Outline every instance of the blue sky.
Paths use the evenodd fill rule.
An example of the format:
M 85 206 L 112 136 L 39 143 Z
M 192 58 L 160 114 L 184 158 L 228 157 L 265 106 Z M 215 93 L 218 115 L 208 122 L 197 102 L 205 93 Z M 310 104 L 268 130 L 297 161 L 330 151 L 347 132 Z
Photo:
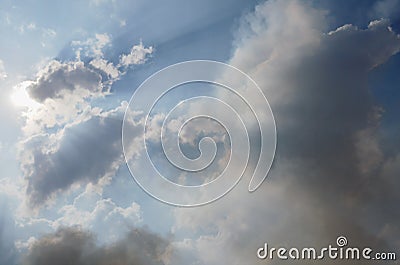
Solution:
M 256 250 L 266 242 L 289 246 L 323 246 L 343 234 L 354 244 L 395 251 L 400 248 L 399 212 L 400 130 L 398 119 L 400 112 L 399 68 L 400 64 L 400 0 L 357 1 L 153 1 L 92 0 L 63 2 L 47 1 L 3 1 L 0 5 L 0 116 L 3 125 L 0 136 L 0 264 L 63 264 L 69 259 L 74 264 L 108 264 L 118 261 L 122 264 L 258 264 Z M 274 163 L 267 179 L 255 193 L 247 193 L 247 187 L 251 172 L 246 172 L 238 186 L 221 199 L 206 206 L 185 209 L 161 203 L 144 192 L 132 178 L 123 156 L 121 134 L 123 117 L 133 92 L 149 76 L 169 65 L 183 61 L 201 59 L 228 63 L 247 73 L 260 87 L 267 98 L 275 117 L 278 140 Z M 199 135 L 210 134 L 218 144 L 217 164 L 201 176 L 201 180 L 212 177 L 211 171 L 223 167 L 228 144 L 218 128 L 200 122 L 193 126 L 181 140 L 189 157 L 198 155 Z M 188 86 L 186 94 L 172 95 L 173 100 L 160 107 L 160 115 L 152 117 L 154 126 L 159 125 L 163 109 L 182 97 L 199 95 L 198 86 Z M 258 155 L 259 139 L 251 142 L 252 157 Z M 175 179 L 185 179 L 186 175 L 175 175 L 175 169 L 168 173 Z M 150 153 L 158 154 L 160 148 L 152 146 Z M 215 93 L 228 102 L 228 95 Z

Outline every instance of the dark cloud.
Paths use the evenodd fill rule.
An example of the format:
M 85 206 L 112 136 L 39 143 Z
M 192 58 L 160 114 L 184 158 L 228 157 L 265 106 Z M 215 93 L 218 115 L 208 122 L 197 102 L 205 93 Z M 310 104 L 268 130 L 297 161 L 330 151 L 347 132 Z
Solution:
M 52 234 L 46 235 L 33 244 L 29 252 L 24 259 L 23 265 L 51 265 L 55 264 L 64 265 L 70 264 L 79 265 L 95 265 L 124 264 L 140 265 L 143 264 L 149 265 L 164 264 L 162 259 L 167 259 L 171 250 L 169 242 L 165 239 L 144 229 L 135 229 L 128 233 L 125 238 L 110 245 L 100 246 L 96 244 L 96 240 L 94 235 L 78 228 L 71 228 L 62 228 Z
M 96 183 L 102 178 L 112 177 L 118 168 L 122 161 L 121 134 L 123 108 L 122 107 L 114 111 L 93 115 L 86 120 L 79 123 L 66 126 L 59 134 L 41 135 L 32 138 L 23 144 L 22 157 L 21 164 L 28 182 L 27 193 L 29 197 L 29 204 L 33 206 L 37 206 L 45 202 L 58 191 L 63 191 L 69 189 L 73 183 Z
M 63 98 L 66 93 L 72 93 L 80 95 L 81 99 L 89 97 L 98 97 L 106 94 L 110 91 L 111 85 L 121 75 L 127 73 L 122 68 L 134 65 L 144 64 L 153 52 L 153 47 L 145 47 L 141 42 L 137 45 L 133 45 L 129 54 L 120 54 L 120 63 L 116 66 L 111 62 L 104 59 L 102 50 L 110 41 L 108 34 L 96 34 L 96 40 L 90 38 L 85 42 L 75 41 L 73 46 L 85 47 L 90 50 L 91 56 L 87 55 L 88 65 L 79 59 L 75 61 L 61 62 L 57 60 L 52 60 L 38 72 L 37 78 L 27 89 L 30 96 L 38 102 L 43 102 L 47 99 L 58 99 Z M 80 52 L 76 55 L 80 58 Z
M 38 78 L 28 89 L 28 91 L 31 97 L 39 102 L 42 102 L 49 98 L 61 98 L 64 93 L 80 90 L 84 93 L 83 96 L 88 96 L 91 94 L 102 93 L 102 79 L 100 75 L 84 66 L 84 63 L 79 61 L 75 62 L 63 63 L 53 60 L 41 71 Z

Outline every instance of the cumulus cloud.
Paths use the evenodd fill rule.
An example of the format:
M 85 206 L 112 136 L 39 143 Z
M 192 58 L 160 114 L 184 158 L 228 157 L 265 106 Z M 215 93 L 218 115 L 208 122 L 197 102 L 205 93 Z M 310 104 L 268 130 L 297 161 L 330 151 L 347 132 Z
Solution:
M 81 193 L 75 196 L 76 190 L 70 192 L 73 194 L 71 203 L 69 196 L 59 196 L 62 198 L 55 201 L 56 205 L 46 209 L 54 213 L 50 216 L 40 211 L 37 212 L 38 215 L 32 216 L 30 211 L 26 211 L 16 215 L 15 223 L 17 230 L 15 245 L 20 253 L 26 253 L 40 237 L 47 233 L 52 233 L 63 227 L 79 227 L 96 234 L 96 239 L 99 244 L 109 244 L 117 242 L 123 238 L 135 227 L 143 223 L 142 210 L 139 204 L 133 201 L 123 202 L 114 200 L 110 197 L 106 197 L 103 193 L 104 186 L 88 183 Z M 78 191 L 83 190 L 79 188 Z
M 138 45 L 134 45 L 131 49 L 129 54 L 124 54 L 120 56 L 120 65 L 124 66 L 128 66 L 133 65 L 142 64 L 146 62 L 148 55 L 152 54 L 153 52 L 153 47 L 144 47 L 143 43 L 142 42 Z
M 114 79 L 118 77 L 120 74 L 119 70 L 110 62 L 107 62 L 105 59 L 97 58 L 90 61 L 90 65 L 104 72 L 109 77 Z
M 169 242 L 165 239 L 152 233 L 145 229 L 135 229 L 129 232 L 125 238 L 111 245 L 100 246 L 96 244 L 95 236 L 79 228 L 61 228 L 55 233 L 46 235 L 34 243 L 22 264 L 27 265 L 73 264 L 77 265 L 84 264 L 94 264 L 98 265 L 105 264 L 133 264 L 137 265 L 144 264 L 163 264 L 163 259 L 166 259 L 171 251 Z
M 28 136 L 36 134 L 45 133 L 47 129 L 56 127 L 61 128 L 67 124 L 87 118 L 93 113 L 98 112 L 99 108 L 91 108 L 91 100 L 104 97 L 109 94 L 111 84 L 107 78 L 103 78 L 100 71 L 90 68 L 81 61 L 60 62 L 56 60 L 52 60 L 39 71 L 35 81 L 25 81 L 14 90 L 23 89 L 22 93 L 27 92 L 26 100 L 29 104 L 24 116 L 25 122 L 23 129 L 24 133 Z
M 107 231 L 107 233 L 99 233 L 96 238 L 101 242 L 113 242 L 124 237 L 133 227 L 138 225 L 142 220 L 142 215 L 140 206 L 137 203 L 133 202 L 126 207 L 119 206 L 110 198 L 102 198 L 101 193 L 96 191 L 95 185 L 88 184 L 85 191 L 74 199 L 74 203 L 63 206 L 58 212 L 61 216 L 50 225 L 55 228 L 75 226 L 78 225 L 83 228 L 92 231 Z
M 257 6 L 254 12 L 244 17 L 237 38 L 235 50 L 230 63 L 250 74 L 267 95 L 276 119 L 278 134 L 278 144 L 274 166 L 267 179 L 260 189 L 251 194 L 247 193 L 246 176 L 232 192 L 222 199 L 203 208 L 176 210 L 176 229 L 202 231 L 203 235 L 192 242 L 197 256 L 205 264 L 231 263 L 236 264 L 253 264 L 257 262 L 256 251 L 265 242 L 279 246 L 323 246 L 334 242 L 337 236 L 342 234 L 347 236 L 352 245 L 363 246 L 367 244 L 375 248 L 392 250 L 398 248 L 398 241 L 389 236 L 387 231 L 398 233 L 395 228 L 400 216 L 389 209 L 383 209 L 380 205 L 394 205 L 400 201 L 400 197 L 390 188 L 396 180 L 399 173 L 393 165 L 394 158 L 380 144 L 379 130 L 383 130 L 376 115 L 377 107 L 368 88 L 368 73 L 400 50 L 400 38 L 391 28 L 388 20 L 372 21 L 364 30 L 348 24 L 331 32 L 325 32 L 326 26 L 325 13 L 299 1 L 269 1 Z M 270 264 L 279 264 L 277 260 Z
M 80 61 L 63 63 L 56 60 L 53 60 L 40 71 L 37 80 L 27 89 L 31 97 L 39 102 L 43 102 L 47 99 L 58 99 L 64 97 L 65 94 L 69 93 L 80 94 L 82 100 L 87 97 L 102 93 L 102 80 L 100 75 L 84 66 L 84 63 Z
M 27 193 L 29 197 L 29 203 L 34 206 L 41 204 L 51 197 L 55 192 L 68 189 L 72 184 L 89 182 L 96 183 L 101 179 L 106 179 L 112 177 L 122 162 L 122 151 L 120 146 L 123 106 L 118 109 L 101 113 L 92 116 L 88 119 L 79 123 L 69 125 L 56 134 L 43 134 L 32 137 L 23 143 L 24 149 L 22 154 L 23 158 L 21 162 L 24 174 L 28 182 Z
M 115 174 L 122 162 L 121 135 L 122 116 L 126 106 L 126 102 L 108 111 L 103 111 L 100 105 L 94 106 L 94 101 L 110 95 L 112 85 L 129 70 L 125 67 L 134 64 L 143 64 L 152 52 L 152 47 L 146 48 L 142 43 L 133 46 L 131 53 L 127 55 L 122 55 L 124 65 L 115 65 L 105 58 L 104 49 L 110 45 L 111 37 L 107 34 L 96 34 L 95 38 L 91 38 L 85 41 L 73 41 L 71 45 L 77 49 L 77 59 L 69 61 L 50 60 L 43 68 L 38 71 L 36 80 L 23 82 L 22 88 L 28 93 L 27 98 L 36 105 L 29 104 L 23 113 L 24 125 L 23 130 L 25 138 L 20 142 L 19 160 L 27 183 L 27 192 L 29 205 L 35 207 L 47 202 L 59 192 L 67 190 L 74 184 L 99 183 L 105 184 Z M 81 60 L 82 50 L 85 58 Z
M 106 44 L 110 42 L 108 35 L 96 34 L 96 40 L 90 39 L 82 43 L 81 42 L 73 43 L 75 45 L 81 44 L 92 52 L 85 52 L 85 62 L 81 60 L 80 49 L 76 60 L 62 62 L 58 60 L 52 60 L 46 64 L 43 68 L 38 71 L 36 80 L 32 81 L 25 81 L 15 87 L 15 94 L 19 97 L 27 92 L 29 96 L 23 102 L 28 107 L 24 132 L 28 134 L 35 134 L 40 133 L 50 128 L 64 126 L 69 123 L 74 122 L 91 115 L 92 111 L 97 112 L 96 108 L 92 107 L 92 101 L 110 95 L 112 85 L 128 72 L 127 66 L 134 64 L 143 64 L 152 52 L 152 47 L 145 47 L 142 43 L 133 46 L 131 53 L 127 55 L 123 54 L 121 58 L 121 64 L 115 65 L 104 58 L 103 49 Z M 22 87 L 23 91 L 19 91 Z

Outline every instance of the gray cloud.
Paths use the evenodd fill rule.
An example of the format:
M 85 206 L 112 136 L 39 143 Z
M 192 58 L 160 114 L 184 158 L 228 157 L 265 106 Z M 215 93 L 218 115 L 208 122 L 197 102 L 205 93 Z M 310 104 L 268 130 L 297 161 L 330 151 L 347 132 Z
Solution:
M 122 162 L 121 138 L 122 116 L 123 108 L 122 106 L 116 110 L 95 115 L 79 123 L 66 126 L 63 130 L 56 134 L 45 134 L 37 136 L 31 138 L 23 144 L 23 151 L 21 163 L 26 178 L 28 182 L 27 193 L 29 197 L 29 203 L 33 206 L 38 206 L 50 198 L 58 191 L 62 191 L 70 188 L 73 183 L 84 183 L 88 182 L 97 183 L 101 178 L 111 178 Z
M 32 81 L 25 81 L 13 88 L 17 91 L 22 88 L 19 94 L 23 94 L 25 89 L 32 100 L 42 104 L 34 104 L 37 106 L 28 106 L 30 115 L 26 115 L 26 123 L 24 128 L 24 132 L 29 135 L 40 133 L 56 126 L 62 127 L 69 123 L 77 122 L 83 114 L 87 114 L 87 110 L 92 108 L 94 104 L 93 101 L 110 95 L 112 85 L 128 72 L 130 65 L 144 64 L 153 52 L 153 48 L 144 46 L 142 42 L 137 45 L 133 45 L 129 54 L 122 54 L 119 56 L 120 62 L 115 66 L 113 62 L 106 60 L 103 50 L 110 45 L 110 36 L 106 34 L 96 34 L 96 38 L 90 38 L 85 41 L 73 41 L 71 44 L 76 56 L 76 60 L 65 61 L 51 60 L 38 71 L 36 80 Z
M 104 49 L 109 46 L 110 36 L 106 34 L 96 34 L 96 38 L 91 38 L 85 41 L 76 41 L 71 43 L 78 59 L 65 62 L 53 60 L 46 64 L 37 74 L 37 80 L 23 83 L 30 97 L 41 104 L 33 108 L 27 109 L 25 117 L 25 125 L 23 129 L 25 139 L 20 142 L 19 160 L 27 183 L 28 204 L 35 207 L 43 204 L 59 192 L 67 190 L 74 184 L 95 183 L 105 183 L 115 174 L 123 160 L 122 156 L 121 137 L 122 117 L 127 103 L 108 111 L 103 111 L 100 107 L 96 107 L 94 101 L 110 94 L 110 90 L 114 82 L 128 71 L 127 67 L 133 64 L 143 64 L 154 49 L 145 46 L 141 43 L 133 46 L 129 55 L 120 55 L 121 63 L 116 66 L 104 58 Z M 82 55 L 88 63 L 81 60 Z
M 53 60 L 41 71 L 38 78 L 28 89 L 28 91 L 31 97 L 39 102 L 42 102 L 49 98 L 59 98 L 63 97 L 63 93 L 80 90 L 87 93 L 85 96 L 90 96 L 91 94 L 102 93 L 101 75 L 85 67 L 84 63 L 79 61 L 75 62 L 63 63 Z
M 364 246 L 368 245 L 378 250 L 384 249 L 393 251 L 400 246 L 390 233 L 399 233 L 395 228 L 400 219 L 394 205 L 399 204 L 400 198 L 391 187 L 399 174 L 393 164 L 394 158 L 387 154 L 380 144 L 379 130 L 384 130 L 375 114 L 377 107 L 368 88 L 368 73 L 400 50 L 400 37 L 391 30 L 387 20 L 372 21 L 365 30 L 348 24 L 330 33 L 324 33 L 325 25 L 324 13 L 298 1 L 270 1 L 256 7 L 255 12 L 245 17 L 238 35 L 237 45 L 231 63 L 251 75 L 267 95 L 276 119 L 278 134 L 278 146 L 274 166 L 262 188 L 251 195 L 246 190 L 246 178 L 229 194 L 221 200 L 201 209 L 176 209 L 177 228 L 210 232 L 192 241 L 198 257 L 206 264 L 230 263 L 235 264 L 257 264 L 255 250 L 265 242 L 279 246 L 324 246 L 334 242 L 340 234 L 347 236 L 352 245 Z M 345 261 L 334 261 L 341 264 Z
M 35 265 L 66 264 L 83 265 L 89 264 L 93 265 L 120 264 L 133 264 L 137 265 L 144 264 L 163 264 L 163 259 L 167 258 L 171 250 L 169 242 L 165 239 L 152 233 L 145 229 L 135 229 L 128 233 L 125 238 L 111 245 L 101 246 L 97 245 L 94 235 L 78 228 L 62 228 L 54 233 L 44 236 L 34 243 L 22 264 L 27 265 Z

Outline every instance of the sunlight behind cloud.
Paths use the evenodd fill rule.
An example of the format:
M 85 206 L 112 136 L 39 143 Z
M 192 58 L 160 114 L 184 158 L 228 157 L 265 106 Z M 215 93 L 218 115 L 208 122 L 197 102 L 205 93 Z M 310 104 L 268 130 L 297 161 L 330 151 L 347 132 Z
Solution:
M 29 81 L 25 81 L 15 86 L 11 95 L 10 98 L 13 104 L 17 107 L 25 107 L 33 110 L 38 108 L 41 104 L 31 98 L 26 90 L 26 88 L 33 82 Z

